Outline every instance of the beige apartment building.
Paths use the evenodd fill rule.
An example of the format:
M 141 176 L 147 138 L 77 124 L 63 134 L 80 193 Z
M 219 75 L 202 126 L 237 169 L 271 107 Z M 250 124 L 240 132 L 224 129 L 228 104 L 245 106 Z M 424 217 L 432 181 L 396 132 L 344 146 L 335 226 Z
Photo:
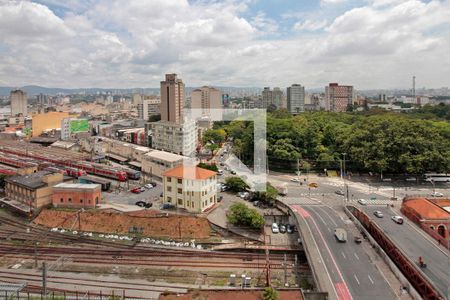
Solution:
M 217 190 L 216 186 L 217 182 L 217 173 L 212 171 L 193 166 L 179 166 L 163 173 L 163 203 L 171 204 L 178 208 L 181 208 L 193 213 L 200 213 L 214 206 L 217 202 Z
M 165 74 L 165 81 L 161 81 L 160 91 L 161 97 L 161 121 L 179 124 L 183 123 L 183 115 L 185 95 L 185 86 L 181 79 L 177 78 L 177 74 Z
M 222 92 L 216 88 L 205 86 L 194 90 L 191 94 L 191 109 L 202 109 L 202 116 L 209 116 L 210 112 L 210 109 L 222 109 Z
M 351 86 L 338 85 L 338 83 L 331 83 L 325 87 L 326 100 L 326 110 L 334 112 L 345 112 L 348 106 L 353 104 L 355 99 L 354 88 Z
M 21 90 L 14 90 L 10 92 L 10 96 L 11 116 L 14 117 L 18 115 L 27 116 L 28 112 L 27 107 L 27 93 Z
M 174 168 L 182 164 L 185 157 L 180 155 L 162 151 L 155 150 L 145 154 L 142 158 L 142 166 L 141 170 L 144 177 L 151 177 L 149 178 L 155 177 L 162 178 L 162 174 L 166 171 Z

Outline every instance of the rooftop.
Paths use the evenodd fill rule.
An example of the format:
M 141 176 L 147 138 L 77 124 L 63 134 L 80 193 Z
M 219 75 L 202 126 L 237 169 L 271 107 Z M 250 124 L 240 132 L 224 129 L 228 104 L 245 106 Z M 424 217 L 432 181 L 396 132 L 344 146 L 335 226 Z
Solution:
M 433 202 L 425 198 L 418 198 L 416 199 L 412 199 L 404 202 L 403 205 L 410 208 L 414 210 L 419 214 L 421 218 L 430 220 L 435 219 L 450 219 L 450 213 L 445 210 L 444 208 Z
M 63 188 L 82 189 L 90 189 L 94 190 L 95 189 L 100 188 L 100 184 L 93 184 L 75 183 L 62 183 L 55 185 L 54 188 Z
M 176 154 L 175 154 L 168 152 L 156 150 L 155 150 L 145 154 L 145 156 L 153 158 L 170 162 L 175 162 L 183 159 L 186 157 Z
M 38 171 L 38 172 L 27 175 L 23 175 L 13 176 L 6 179 L 4 180 L 7 182 L 11 183 L 25 187 L 29 189 L 36 189 L 47 185 L 42 180 L 43 177 L 48 175 L 53 174 L 53 172 L 47 171 Z
M 194 166 L 185 166 L 181 165 L 181 166 L 176 167 L 167 171 L 162 174 L 163 176 L 180 178 L 181 179 L 191 179 L 202 180 L 207 179 L 216 175 L 217 173 L 213 171 L 201 168 Z

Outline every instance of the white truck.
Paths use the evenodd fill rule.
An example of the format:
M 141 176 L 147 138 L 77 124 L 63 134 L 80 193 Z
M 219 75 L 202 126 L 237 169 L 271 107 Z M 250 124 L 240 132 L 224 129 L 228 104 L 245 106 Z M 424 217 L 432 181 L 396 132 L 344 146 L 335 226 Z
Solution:
M 338 242 L 342 242 L 343 243 L 347 241 L 347 233 L 345 229 L 341 228 L 336 228 L 334 232 L 334 234 Z
M 277 190 L 279 195 L 284 196 L 286 196 L 288 194 L 288 190 L 287 183 L 283 183 L 275 187 Z

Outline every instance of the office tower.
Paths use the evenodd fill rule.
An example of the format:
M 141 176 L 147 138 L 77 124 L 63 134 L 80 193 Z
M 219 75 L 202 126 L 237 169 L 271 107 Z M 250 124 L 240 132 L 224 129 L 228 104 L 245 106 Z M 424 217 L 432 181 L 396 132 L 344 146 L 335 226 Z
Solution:
M 48 104 L 48 99 L 47 95 L 45 95 L 41 93 L 38 95 L 37 96 L 37 102 L 42 105 Z
M 348 106 L 354 104 L 354 91 L 353 86 L 341 86 L 336 83 L 331 83 L 325 87 L 326 99 L 326 110 L 337 112 L 344 112 L 347 110 Z
M 161 88 L 160 92 L 161 96 L 161 121 L 175 123 L 180 125 L 183 121 L 183 116 L 185 93 L 185 86 L 181 79 L 177 79 L 177 74 L 165 74 L 165 81 L 161 81 Z
M 14 116 L 13 117 L 18 115 L 27 116 L 27 93 L 23 91 L 18 89 L 19 90 L 14 90 L 10 92 L 11 112 L 11 116 Z
M 271 91 L 270 87 L 264 87 L 263 91 L 262 92 L 262 101 L 260 105 L 261 107 L 259 108 L 267 108 L 272 102 L 272 89 Z
M 305 91 L 304 87 L 299 84 L 292 84 L 291 87 L 287 87 L 287 109 L 289 113 L 294 114 L 298 114 L 305 111 Z

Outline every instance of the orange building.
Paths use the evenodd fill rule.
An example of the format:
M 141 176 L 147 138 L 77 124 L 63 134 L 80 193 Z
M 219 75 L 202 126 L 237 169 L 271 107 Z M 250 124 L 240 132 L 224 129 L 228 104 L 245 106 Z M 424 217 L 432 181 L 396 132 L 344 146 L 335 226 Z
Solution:
M 54 207 L 86 208 L 95 208 L 98 203 L 99 205 L 101 198 L 101 186 L 98 184 L 91 184 L 69 183 L 61 183 L 54 186 L 53 189 L 52 203 Z
M 46 130 L 57 129 L 61 129 L 61 123 L 63 119 L 71 117 L 70 112 L 49 112 L 47 113 L 36 114 L 32 116 L 32 136 L 35 137 L 39 136 Z
M 416 198 L 412 197 L 403 199 L 401 211 L 412 221 L 419 225 L 426 232 L 436 239 L 441 241 L 445 246 L 446 242 L 445 239 L 450 238 L 450 199 L 443 199 L 419 197 Z

